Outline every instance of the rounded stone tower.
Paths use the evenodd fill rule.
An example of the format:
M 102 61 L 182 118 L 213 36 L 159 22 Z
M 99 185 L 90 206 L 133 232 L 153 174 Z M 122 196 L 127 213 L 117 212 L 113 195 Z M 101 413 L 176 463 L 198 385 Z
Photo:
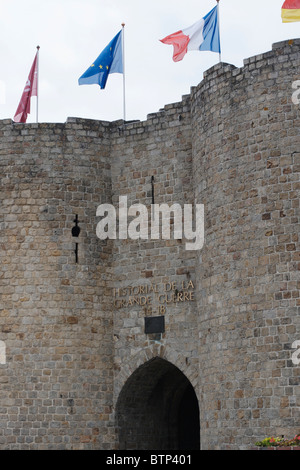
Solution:
M 299 303 L 299 266 L 300 122 L 300 107 L 293 99 L 293 84 L 300 76 L 300 41 L 296 40 L 275 44 L 271 52 L 245 60 L 243 68 L 239 69 L 222 64 L 208 71 L 202 83 L 192 92 L 193 163 L 196 199 L 205 204 L 205 246 L 198 256 L 197 269 L 199 349 L 199 375 L 202 442 L 203 448 L 241 448 L 269 435 L 284 435 L 292 438 L 299 430 L 299 370 L 292 362 L 293 343 L 300 338 Z
M 112 386 L 112 322 L 107 312 L 108 259 L 111 253 L 109 243 L 98 240 L 94 228 L 96 207 L 111 193 L 109 155 L 108 125 L 69 119 L 66 124 L 44 124 L 16 125 L 7 120 L 0 123 L 1 142 L 0 157 L 1 176 L 0 209 L 1 242 L 0 259 L 1 272 L 0 337 L 6 347 L 6 361 L 1 367 L 1 388 L 0 393 L 1 413 L 0 445 L 2 449 L 62 449 L 105 447 L 109 439 L 109 431 L 101 433 L 94 413 L 101 415 L 105 427 L 108 403 L 107 394 L 101 393 L 103 389 L 109 390 Z

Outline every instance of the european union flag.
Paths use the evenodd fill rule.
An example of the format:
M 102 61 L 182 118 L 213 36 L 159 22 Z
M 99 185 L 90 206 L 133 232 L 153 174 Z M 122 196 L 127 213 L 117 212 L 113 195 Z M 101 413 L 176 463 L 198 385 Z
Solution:
M 105 88 L 107 79 L 109 74 L 114 73 L 123 73 L 123 65 L 122 42 L 122 29 L 112 40 L 101 53 L 98 57 L 94 62 L 78 80 L 79 85 L 96 84 L 100 85 L 101 90 Z

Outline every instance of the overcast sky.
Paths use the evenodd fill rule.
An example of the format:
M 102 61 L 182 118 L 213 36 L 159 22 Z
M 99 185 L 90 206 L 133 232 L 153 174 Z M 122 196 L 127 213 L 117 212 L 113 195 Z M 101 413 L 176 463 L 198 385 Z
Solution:
M 0 0 L 0 49 L 1 53 L 0 100 L 0 119 L 13 118 L 22 94 L 36 51 L 36 46 L 40 45 L 39 122 L 65 122 L 68 117 L 77 117 L 113 121 L 123 118 L 123 78 L 121 74 L 110 75 L 104 91 L 96 85 L 78 86 L 78 79 L 121 28 L 121 24 L 125 22 L 126 120 L 146 120 L 148 114 L 156 112 L 167 104 L 178 101 L 203 79 L 203 72 L 217 63 L 219 58 L 217 53 L 190 51 L 181 62 L 174 63 L 172 59 L 173 48 L 158 41 L 168 35 L 191 25 L 207 14 L 216 4 L 215 0 L 87 0 Z M 300 37 L 300 23 L 283 24 L 281 20 L 281 8 L 284 0 L 220 0 L 220 25 L 222 61 L 242 68 L 244 59 L 271 50 L 273 43 Z M 36 98 L 32 98 L 31 114 L 26 122 L 36 122 Z

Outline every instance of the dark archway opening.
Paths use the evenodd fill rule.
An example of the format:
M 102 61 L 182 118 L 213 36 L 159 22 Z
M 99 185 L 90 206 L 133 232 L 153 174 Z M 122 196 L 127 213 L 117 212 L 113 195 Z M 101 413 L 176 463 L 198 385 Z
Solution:
M 116 414 L 119 437 L 119 447 L 122 451 L 126 449 L 147 450 L 198 450 L 200 446 L 200 426 L 198 401 L 194 389 L 185 375 L 176 367 L 167 361 L 160 358 L 156 358 L 149 361 L 137 369 L 126 382 L 120 394 L 117 405 Z

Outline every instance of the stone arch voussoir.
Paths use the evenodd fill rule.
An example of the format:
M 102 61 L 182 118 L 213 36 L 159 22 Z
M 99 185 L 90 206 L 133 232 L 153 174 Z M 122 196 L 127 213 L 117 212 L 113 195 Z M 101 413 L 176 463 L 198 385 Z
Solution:
M 199 374 L 198 369 L 198 362 L 197 358 L 188 358 L 183 356 L 181 352 L 173 351 L 161 344 L 157 343 L 137 352 L 122 363 L 121 368 L 115 378 L 114 389 L 114 403 L 116 404 L 121 391 L 126 382 L 135 371 L 141 366 L 152 359 L 158 357 L 169 362 L 178 368 L 187 378 L 189 380 L 195 391 L 196 395 L 198 395 L 197 387 Z

